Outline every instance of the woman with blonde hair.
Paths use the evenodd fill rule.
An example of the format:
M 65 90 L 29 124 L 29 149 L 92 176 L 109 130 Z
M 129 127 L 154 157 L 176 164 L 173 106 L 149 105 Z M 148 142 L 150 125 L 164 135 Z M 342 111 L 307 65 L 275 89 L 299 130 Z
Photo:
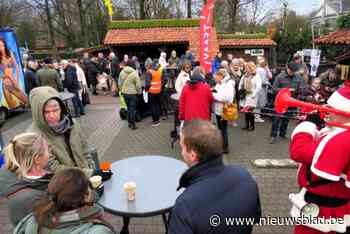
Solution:
M 242 129 L 252 131 L 255 129 L 255 116 L 250 112 L 252 111 L 256 108 L 258 99 L 258 94 L 262 87 L 262 81 L 259 75 L 256 71 L 256 65 L 252 62 L 248 62 L 245 67 L 246 73 L 242 78 L 240 81 L 239 87 L 239 91 L 241 94 L 244 89 L 245 96 L 240 101 L 240 106 L 248 111 L 248 112 L 245 113 L 245 125 Z
M 216 117 L 217 125 L 222 135 L 223 139 L 223 153 L 228 155 L 229 151 L 229 144 L 227 128 L 228 121 L 222 118 L 223 110 L 225 102 L 229 104 L 233 103 L 235 94 L 235 82 L 230 76 L 226 76 L 227 71 L 224 69 L 219 69 L 214 76 L 216 83 L 213 94 L 215 102 L 214 103 L 214 110 Z
M 48 145 L 43 137 L 35 133 L 24 133 L 14 137 L 6 147 L 4 150 L 5 159 L 5 163 L 4 167 L 0 169 L 0 197 L 6 197 L 8 203 L 10 220 L 15 226 L 19 221 L 33 210 L 35 201 L 40 198 L 46 189 L 52 174 L 45 170 L 47 164 L 49 159 Z
M 192 67 L 191 63 L 189 61 L 185 61 L 182 65 L 181 67 L 181 71 L 178 76 L 175 82 L 175 87 L 176 91 L 180 97 L 182 90 L 187 82 L 188 80 L 189 82 L 190 78 Z
M 14 231 L 14 234 L 64 234 L 68 233 L 83 234 L 87 234 L 91 233 L 98 234 L 111 234 L 115 233 L 113 228 L 104 218 L 104 211 L 102 207 L 94 203 L 92 190 L 90 188 L 90 183 L 87 177 L 81 170 L 74 168 L 59 170 L 53 177 L 49 183 L 47 192 L 36 205 L 32 214 L 28 215 L 19 223 Z

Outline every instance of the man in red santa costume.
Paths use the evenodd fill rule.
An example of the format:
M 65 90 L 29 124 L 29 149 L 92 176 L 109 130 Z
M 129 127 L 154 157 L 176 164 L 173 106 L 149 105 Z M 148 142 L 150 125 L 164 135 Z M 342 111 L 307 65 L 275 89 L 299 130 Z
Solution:
M 312 121 L 305 121 L 299 124 L 294 130 L 292 134 L 290 148 L 291 158 L 300 164 L 298 172 L 298 183 L 302 190 L 297 194 L 290 194 L 289 197 L 293 204 L 291 211 L 292 217 L 311 217 L 313 222 L 305 223 L 295 226 L 295 234 L 323 234 L 350 233 L 350 127 L 350 117 L 330 113 L 327 117 L 327 121 L 333 121 L 349 127 L 349 128 L 341 128 L 329 126 L 319 130 L 314 122 L 319 122 L 312 118 L 306 118 Z M 338 110 L 345 111 L 350 113 L 350 87 L 346 86 L 341 88 L 330 96 L 327 102 L 328 106 Z

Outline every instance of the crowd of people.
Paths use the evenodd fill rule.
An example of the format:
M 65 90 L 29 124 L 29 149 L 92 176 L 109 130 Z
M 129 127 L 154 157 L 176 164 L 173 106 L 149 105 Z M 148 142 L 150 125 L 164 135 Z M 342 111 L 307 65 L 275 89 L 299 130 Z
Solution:
M 279 74 L 270 70 L 265 58 L 259 56 L 256 61 L 249 61 L 229 55 L 225 61 L 219 51 L 213 62 L 212 73 L 207 73 L 193 62 L 192 55 L 189 51 L 180 59 L 174 50 L 168 60 L 165 51 L 156 59 L 148 58 L 142 66 L 135 57 L 130 60 L 126 54 L 120 63 L 115 53 L 110 53 L 107 60 L 102 53 L 90 59 L 87 53 L 82 60 L 62 60 L 58 62 L 46 58 L 41 65 L 32 60 L 28 60 L 25 75 L 32 114 L 32 124 L 27 131 L 14 137 L 5 148 L 5 165 L 0 170 L 0 196 L 7 199 L 11 223 L 16 227 L 14 233 L 116 233 L 115 228 L 103 218 L 103 210 L 97 203 L 99 196 L 89 182 L 90 177 L 98 175 L 105 181 L 111 178 L 113 172 L 100 170 L 98 158 L 93 155 L 76 118 L 85 114 L 83 92 L 89 90 L 96 96 L 100 83 L 106 83 L 101 92 L 109 89 L 126 102 L 128 126 L 131 130 L 136 130 L 136 115 L 139 101 L 147 103 L 152 119 L 152 128 L 160 125 L 161 117 L 168 118 L 170 94 L 176 94 L 178 103 L 174 110 L 175 124 L 182 125 L 179 129 L 181 155 L 189 168 L 179 179 L 179 189 L 186 188 L 177 199 L 170 217 L 168 230 L 169 234 L 202 233 L 252 233 L 253 223 L 229 227 L 224 225 L 213 225 L 209 222 L 211 214 L 219 214 L 225 217 L 249 217 L 258 222 L 261 215 L 261 208 L 257 183 L 245 168 L 223 164 L 223 154 L 229 154 L 229 125 L 237 126 L 237 118 L 227 118 L 228 109 L 233 108 L 244 114 L 244 131 L 254 131 L 256 122 L 264 122 L 264 113 L 270 111 L 276 94 L 283 88 L 288 88 L 294 98 L 316 104 L 326 104 L 341 111 L 350 112 L 350 88 L 343 84 L 334 69 L 310 79 L 307 68 L 297 53 Z M 349 144 L 344 144 L 349 136 L 349 131 L 343 128 L 331 129 L 326 132 L 319 132 L 320 117 L 315 113 L 310 113 L 305 120 L 293 131 L 291 141 L 291 157 L 303 165 L 299 173 L 299 184 L 303 189 L 297 196 L 305 196 L 305 202 L 317 204 L 324 215 L 342 217 L 348 214 L 348 185 L 339 178 L 348 173 Z M 277 137 L 287 138 L 288 117 L 296 112 L 296 108 L 289 108 L 288 112 L 272 117 L 271 143 L 276 143 Z M 73 94 L 74 115 L 72 115 L 58 93 L 65 89 Z M 296 233 L 319 233 L 317 227 L 299 226 Z M 329 116 L 338 123 L 349 125 L 348 117 L 333 114 Z M 291 213 L 297 217 L 301 212 L 296 200 Z M 326 155 L 336 155 L 340 163 L 332 164 Z M 343 232 L 344 225 L 331 231 Z

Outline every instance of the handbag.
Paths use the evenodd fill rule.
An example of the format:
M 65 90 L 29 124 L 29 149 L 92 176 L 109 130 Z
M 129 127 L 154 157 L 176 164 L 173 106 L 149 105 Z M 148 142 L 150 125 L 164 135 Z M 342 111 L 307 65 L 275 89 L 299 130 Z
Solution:
M 82 91 L 82 103 L 84 106 L 91 103 L 90 102 L 89 94 L 85 87 L 84 87 Z
M 97 89 L 104 90 L 102 89 L 107 89 L 108 87 L 107 81 L 107 77 L 104 75 L 102 74 L 98 76 L 97 79 L 98 80 Z
M 225 102 L 223 107 L 222 118 L 223 119 L 227 121 L 234 121 L 238 119 L 239 115 L 238 116 L 238 111 L 237 104 L 235 103 L 229 103 Z

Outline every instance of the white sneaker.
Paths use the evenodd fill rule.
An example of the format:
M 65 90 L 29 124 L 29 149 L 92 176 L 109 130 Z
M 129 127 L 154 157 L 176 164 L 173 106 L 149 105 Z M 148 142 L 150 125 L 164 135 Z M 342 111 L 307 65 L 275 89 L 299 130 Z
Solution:
M 152 122 L 152 126 L 155 127 L 159 126 L 160 125 L 160 121 L 156 121 L 158 122 Z
M 264 120 L 263 119 L 259 117 L 255 117 L 255 122 L 260 123 L 264 123 Z
M 231 122 L 231 124 L 233 127 L 237 127 L 238 125 L 236 121 L 232 121 L 234 122 Z

